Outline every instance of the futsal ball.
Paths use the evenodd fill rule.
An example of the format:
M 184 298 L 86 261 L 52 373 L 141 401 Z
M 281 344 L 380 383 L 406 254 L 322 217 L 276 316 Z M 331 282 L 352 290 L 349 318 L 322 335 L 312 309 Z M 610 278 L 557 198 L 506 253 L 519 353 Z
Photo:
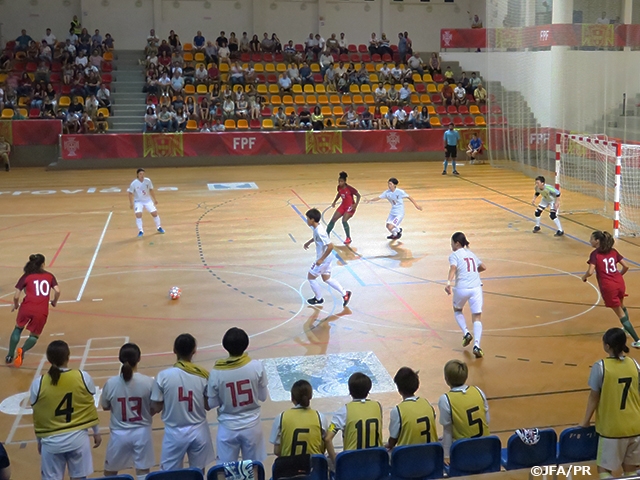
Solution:
M 181 294 L 181 290 L 179 287 L 175 286 L 171 288 L 169 292 L 169 296 L 172 300 L 176 300 L 180 298 Z

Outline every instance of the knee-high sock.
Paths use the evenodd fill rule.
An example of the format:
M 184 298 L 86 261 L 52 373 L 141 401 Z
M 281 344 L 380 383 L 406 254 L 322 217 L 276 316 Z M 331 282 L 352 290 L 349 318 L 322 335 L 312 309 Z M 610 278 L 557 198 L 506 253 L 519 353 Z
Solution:
M 634 340 L 634 341 L 638 341 L 638 336 L 636 332 L 629 319 L 629 318 L 628 314 L 624 314 L 626 315 L 620 319 L 621 324 L 622 324 L 625 331 L 630 335 L 631 335 Z
M 541 218 L 542 217 L 538 216 L 536 217 L 535 218 L 536 226 L 540 227 L 541 223 Z
M 156 228 L 160 228 L 161 227 L 161 223 L 159 215 L 155 217 L 153 217 L 154 219 L 155 224 Z
M 23 352 L 25 352 L 29 350 L 35 346 L 38 340 L 38 336 L 30 335 L 23 345 Z
M 20 336 L 23 330 L 17 327 L 15 327 L 10 337 L 10 341 L 8 355 L 12 357 L 15 355 L 15 351 L 18 344 L 20 340 Z
M 136 224 L 139 231 L 143 231 L 143 223 L 142 218 L 137 218 L 136 216 Z
M 562 231 L 562 228 L 560 220 L 557 216 L 554 220 L 553 220 L 558 230 Z
M 462 311 L 454 311 L 454 316 L 456 321 L 461 329 L 463 333 L 463 335 L 465 335 L 470 332 L 469 331 L 466 324 L 466 320 Z
M 456 159 L 453 159 L 452 162 L 453 171 L 456 171 Z
M 335 223 L 332 219 L 328 224 L 326 230 L 328 235 L 330 234 L 333 229 L 335 225 Z
M 480 347 L 480 342 L 482 334 L 482 322 L 479 320 L 473 322 L 474 347 L 475 346 Z
M 445 158 L 444 163 L 444 171 L 446 172 L 448 165 L 448 159 Z
M 348 222 L 343 220 L 342 223 L 345 233 L 346 237 L 350 238 L 350 227 L 348 223 Z
M 329 279 L 325 281 L 329 286 L 339 292 L 341 296 L 345 296 L 346 292 L 339 282 L 333 278 L 329 278 Z
M 309 283 L 311 288 L 314 293 L 315 297 L 317 300 L 321 300 L 323 298 L 322 295 L 322 289 L 316 277 L 315 279 L 309 280 Z

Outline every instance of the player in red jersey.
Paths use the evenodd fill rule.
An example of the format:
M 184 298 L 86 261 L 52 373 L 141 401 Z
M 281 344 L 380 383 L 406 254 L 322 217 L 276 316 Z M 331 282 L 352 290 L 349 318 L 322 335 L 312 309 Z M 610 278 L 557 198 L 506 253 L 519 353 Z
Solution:
M 341 198 L 342 202 L 334 214 L 327 226 L 327 233 L 329 236 L 338 219 L 342 217 L 342 223 L 346 236 L 344 244 L 349 245 L 352 241 L 350 235 L 350 227 L 348 223 L 349 219 L 354 215 L 361 198 L 361 196 L 355 188 L 347 184 L 347 173 L 343 171 L 339 175 L 337 194 L 331 206 L 334 209 L 337 201 Z
M 594 231 L 590 238 L 590 245 L 596 249 L 590 255 L 588 262 L 588 269 L 581 279 L 585 282 L 595 273 L 600 291 L 606 307 L 611 308 L 616 314 L 627 333 L 633 337 L 634 341 L 631 345 L 636 348 L 640 348 L 639 338 L 630 321 L 627 309 L 624 305 L 624 298 L 626 294 L 626 288 L 623 276 L 629 268 L 621 254 L 613 246 L 615 241 L 610 233 L 601 231 Z M 618 263 L 623 267 L 618 271 Z
M 24 353 L 34 347 L 45 326 L 49 312 L 50 292 L 54 290 L 54 297 L 51 301 L 51 306 L 55 307 L 60 296 L 60 290 L 56 279 L 54 275 L 44 270 L 45 257 L 41 254 L 32 254 L 24 268 L 24 273 L 15 286 L 15 293 L 13 298 L 14 306 L 11 312 L 18 310 L 16 325 L 11 335 L 8 353 L 5 360 L 8 365 L 12 363 L 17 367 L 22 366 Z M 16 350 L 21 334 L 25 327 L 29 330 L 30 334 L 22 347 Z M 20 293 L 25 291 L 25 297 L 20 305 L 19 303 Z

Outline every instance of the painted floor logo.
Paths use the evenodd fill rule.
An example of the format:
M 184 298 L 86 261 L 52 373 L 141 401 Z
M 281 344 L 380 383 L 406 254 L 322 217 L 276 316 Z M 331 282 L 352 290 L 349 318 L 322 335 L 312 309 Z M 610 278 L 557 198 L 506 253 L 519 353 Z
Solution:
M 58 194 L 73 195 L 87 193 L 85 194 L 106 193 L 119 193 L 126 192 L 126 188 L 116 187 L 101 188 L 93 187 L 84 188 L 69 190 L 71 189 L 62 189 L 58 190 L 50 189 L 28 190 L 0 191 L 0 195 L 4 195 L 19 196 L 24 194 L 37 195 L 51 195 Z M 155 190 L 159 192 L 174 191 L 178 191 L 178 187 L 168 186 L 155 188 Z

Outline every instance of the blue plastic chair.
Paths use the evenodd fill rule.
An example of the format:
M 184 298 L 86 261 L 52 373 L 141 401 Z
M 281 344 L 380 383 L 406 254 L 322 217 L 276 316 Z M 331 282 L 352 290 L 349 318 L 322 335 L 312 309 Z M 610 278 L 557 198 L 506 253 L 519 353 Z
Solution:
M 125 474 L 119 474 L 121 475 L 106 477 L 101 477 L 94 480 L 135 480 L 132 476 Z
M 595 430 L 595 425 L 587 428 L 577 427 L 568 428 L 562 432 L 559 437 L 557 463 L 561 464 L 583 462 L 595 460 L 597 455 L 598 435 Z
M 203 473 L 198 469 L 192 468 L 184 469 L 168 471 L 164 471 L 154 472 L 147 475 L 147 480 L 204 480 Z
M 387 480 L 389 473 L 389 457 L 385 448 L 379 447 L 360 450 L 346 451 L 339 453 L 336 458 L 336 463 L 335 480 Z
M 311 463 L 312 471 L 309 476 L 309 480 L 327 480 L 329 476 L 329 470 L 327 458 L 323 455 L 317 454 L 311 455 Z
M 484 437 L 458 440 L 453 443 L 450 450 L 450 455 L 449 476 L 454 477 L 471 475 L 495 472 L 499 472 L 501 468 L 501 446 L 500 439 L 495 436 Z
M 539 430 L 540 439 L 535 445 L 527 445 L 521 440 L 517 434 L 513 434 L 508 441 L 507 448 L 502 451 L 502 465 L 508 470 L 527 469 L 539 465 L 549 465 L 556 464 L 557 442 L 557 433 L 552 429 Z
M 438 443 L 431 443 L 427 444 L 412 445 L 396 447 L 392 450 L 391 459 L 391 480 L 426 480 L 443 478 L 444 462 L 444 454 L 442 446 Z
M 218 480 L 218 473 L 221 472 L 223 473 L 223 477 L 224 479 L 225 466 L 230 464 L 220 464 L 222 465 L 217 465 L 210 468 L 207 474 L 207 480 Z M 258 480 L 265 480 L 265 472 L 264 467 L 261 462 L 253 461 L 252 464 L 254 468 L 254 477 Z M 237 465 L 241 462 L 229 462 L 233 465 Z M 257 476 L 255 476 L 256 470 L 257 472 Z

